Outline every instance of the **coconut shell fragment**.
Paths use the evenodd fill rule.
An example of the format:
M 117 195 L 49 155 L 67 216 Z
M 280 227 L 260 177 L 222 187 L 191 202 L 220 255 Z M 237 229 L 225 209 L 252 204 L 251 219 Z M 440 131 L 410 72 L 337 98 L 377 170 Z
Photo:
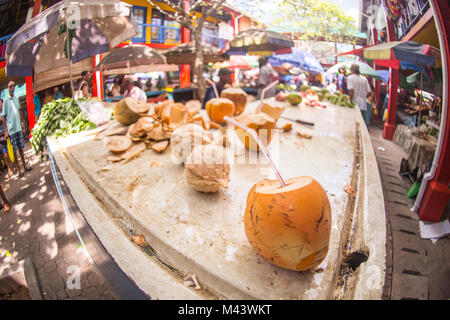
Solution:
M 240 88 L 230 88 L 222 90 L 221 95 L 222 98 L 226 98 L 230 100 L 234 103 L 235 107 L 235 111 L 234 114 L 236 115 L 240 115 L 244 110 L 246 106 L 247 102 L 247 95 L 245 91 L 244 91 Z
M 285 109 L 286 108 L 282 106 L 272 105 L 268 103 L 263 103 L 262 107 L 261 108 L 261 112 L 265 113 L 271 117 L 276 121 L 274 122 L 278 121 L 279 117 L 281 116 Z
M 187 108 L 188 117 L 193 117 L 200 111 L 202 107 L 202 103 L 198 100 L 190 100 L 185 104 L 186 110 Z
M 132 142 L 131 139 L 125 136 L 113 136 L 107 139 L 106 146 L 108 150 L 114 153 L 119 153 L 123 152 L 127 150 L 132 146 Z
M 180 163 L 184 163 L 189 155 L 196 145 L 205 145 L 214 143 L 214 139 L 213 135 L 205 130 L 198 124 L 189 123 L 182 126 L 178 128 L 173 132 L 170 140 L 170 144 L 172 149 L 172 155 L 175 161 Z
M 167 140 L 159 142 L 158 142 L 152 145 L 151 148 L 155 151 L 156 151 L 160 153 L 166 150 L 169 144 L 169 141 Z
M 146 146 L 144 142 L 141 142 L 137 143 L 133 143 L 133 145 L 125 152 L 121 155 L 121 158 L 126 161 L 123 163 L 127 163 L 136 158 L 145 150 L 146 150 Z
M 308 128 L 297 128 L 296 131 L 299 136 L 303 138 L 311 139 L 313 134 L 313 130 L 312 130 Z
M 226 188 L 230 180 L 229 176 L 230 172 L 230 163 L 226 154 L 226 150 L 222 147 L 214 144 L 204 145 L 196 145 L 193 150 L 189 155 L 186 162 L 184 171 L 186 180 L 189 186 L 193 188 L 194 190 L 206 193 L 211 193 L 219 191 L 222 188 Z
M 171 132 L 166 130 L 164 130 L 162 125 L 160 125 L 156 127 L 151 131 L 147 134 L 147 139 L 153 140 L 156 141 L 161 141 L 170 139 L 171 135 Z
M 271 130 L 276 128 L 275 123 L 277 122 L 271 117 L 264 113 L 247 113 L 239 116 L 235 118 L 236 121 L 241 123 L 250 128 L 255 130 L 258 135 L 262 141 L 265 145 L 269 145 L 271 141 Z M 259 147 L 258 144 L 250 134 L 238 127 L 236 127 L 235 130 L 242 143 L 245 145 L 246 149 L 254 151 L 259 151 Z
M 291 123 L 287 123 L 282 127 L 280 128 L 284 131 L 282 132 L 288 132 L 292 130 L 292 125 Z

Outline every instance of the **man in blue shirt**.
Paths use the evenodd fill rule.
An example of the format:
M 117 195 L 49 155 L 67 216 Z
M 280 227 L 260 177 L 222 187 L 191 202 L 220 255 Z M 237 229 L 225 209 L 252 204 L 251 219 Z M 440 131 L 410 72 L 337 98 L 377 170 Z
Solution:
M 230 69 L 224 68 L 219 71 L 219 77 L 220 79 L 216 86 L 219 97 L 222 91 L 227 84 L 231 86 L 232 84 L 231 74 L 233 73 Z M 205 106 L 208 101 L 214 98 L 216 98 L 212 84 L 207 90 L 203 101 L 202 108 L 205 109 Z
M 23 172 L 21 172 L 18 164 L 17 149 L 19 151 L 25 171 L 29 171 L 33 169 L 27 166 L 26 163 L 23 148 L 24 150 L 24 138 L 23 136 L 24 128 L 22 120 L 22 110 L 21 110 L 18 98 L 14 95 L 15 85 L 14 81 L 10 81 L 8 84 L 9 95 L 6 96 L 3 103 L 3 107 L 2 111 L 0 115 L 5 131 L 5 136 L 6 138 L 10 137 L 11 144 L 12 144 L 16 161 L 14 162 L 15 166 L 19 173 L 19 177 L 23 177 Z

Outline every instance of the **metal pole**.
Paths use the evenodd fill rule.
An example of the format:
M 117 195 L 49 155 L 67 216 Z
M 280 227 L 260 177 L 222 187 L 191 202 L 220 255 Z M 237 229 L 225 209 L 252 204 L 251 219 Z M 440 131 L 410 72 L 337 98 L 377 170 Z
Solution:
M 420 96 L 419 113 L 419 117 L 417 126 L 420 127 L 421 116 L 421 112 L 423 103 L 421 102 L 423 102 L 422 87 L 422 72 L 420 72 L 420 79 L 421 77 L 420 84 L 420 94 L 421 98 Z

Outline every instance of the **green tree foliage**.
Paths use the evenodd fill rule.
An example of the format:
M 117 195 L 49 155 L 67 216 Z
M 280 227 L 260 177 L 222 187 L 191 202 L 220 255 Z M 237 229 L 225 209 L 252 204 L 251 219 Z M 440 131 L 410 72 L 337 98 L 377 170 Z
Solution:
M 334 41 L 343 42 L 347 39 L 354 37 L 356 33 L 355 21 L 352 17 L 347 15 L 337 4 L 331 2 L 320 0 L 282 0 L 280 8 L 281 16 L 273 22 L 277 25 L 283 21 L 289 21 L 290 25 L 301 33 L 301 38 L 305 39 L 323 39 L 327 41 Z
M 335 42 L 341 42 L 353 43 L 356 33 L 356 28 L 354 19 L 343 11 L 340 6 L 329 1 L 321 0 L 253 0 L 251 4 L 246 4 L 246 1 L 236 0 L 228 0 L 227 2 L 239 9 L 258 19 L 267 26 L 281 32 L 291 32 L 296 34 L 302 40 L 319 40 Z

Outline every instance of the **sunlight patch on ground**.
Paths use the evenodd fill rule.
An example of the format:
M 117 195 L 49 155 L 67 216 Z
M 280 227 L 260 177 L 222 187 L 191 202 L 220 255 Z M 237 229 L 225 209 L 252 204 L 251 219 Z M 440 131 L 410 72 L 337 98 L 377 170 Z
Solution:
M 19 234 L 22 233 L 24 233 L 30 229 L 31 225 L 30 221 L 23 223 L 20 224 L 19 231 L 18 229 Z
M 54 238 L 55 232 L 55 224 L 52 222 L 46 222 L 37 229 L 38 233 L 46 237 L 48 241 L 47 244 L 48 244 L 46 249 L 45 250 L 51 259 L 55 258 L 58 252 L 58 249 L 57 244 Z
M 69 235 L 73 233 L 74 232 L 74 228 L 70 220 L 66 216 L 65 221 L 65 229 L 66 235 Z

